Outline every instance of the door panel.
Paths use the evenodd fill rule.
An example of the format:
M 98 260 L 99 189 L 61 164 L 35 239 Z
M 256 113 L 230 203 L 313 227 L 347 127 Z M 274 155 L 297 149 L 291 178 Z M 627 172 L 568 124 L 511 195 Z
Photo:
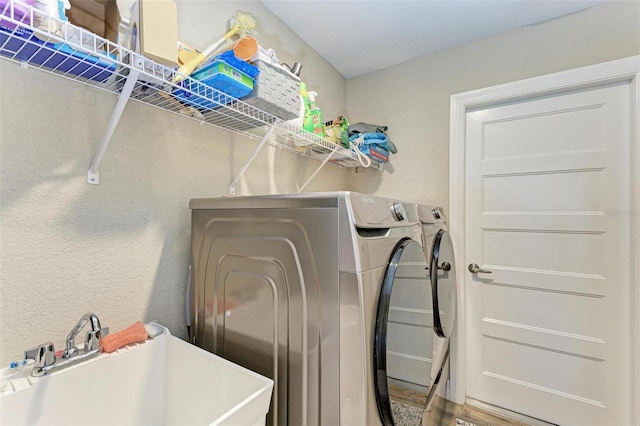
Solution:
M 601 131 L 606 112 L 604 104 L 562 110 L 533 112 L 529 115 L 525 114 L 513 117 L 507 116 L 496 117 L 494 121 L 487 121 L 483 127 L 485 136 L 482 142 L 483 160 L 499 160 L 519 158 L 527 158 L 572 152 L 572 153 L 591 150 L 599 150 L 603 148 L 604 140 Z M 513 133 L 518 132 L 518 144 L 513 143 Z M 548 128 L 554 128 L 553 134 L 548 134 Z
M 487 176 L 483 178 L 482 187 L 482 194 L 483 212 L 537 212 L 541 211 L 560 212 L 586 211 L 599 212 L 603 210 L 603 200 L 602 191 L 605 176 L 603 170 L 593 169 L 567 172 L 542 172 L 536 173 Z M 526 194 L 526 198 L 519 195 Z M 548 190 L 555 187 L 554 191 Z
M 603 298 L 586 295 L 579 297 L 572 293 L 553 291 L 541 291 L 537 289 L 526 289 L 519 287 L 502 286 L 496 285 L 486 285 L 484 295 L 485 308 L 494 314 L 496 318 L 500 318 L 500 322 L 492 321 L 496 324 L 504 323 L 511 324 L 529 324 L 530 329 L 554 335 L 554 331 L 559 323 L 563 324 L 563 334 L 578 337 L 601 335 L 606 332 L 605 323 L 593 312 L 601 312 L 603 308 Z M 590 342 L 603 343 L 599 340 L 589 339 Z M 530 306 L 526 309 L 522 309 L 523 306 Z M 565 313 L 571 311 L 571 316 Z
M 561 400 L 580 400 L 586 402 L 590 405 L 604 408 L 601 401 L 607 397 L 601 385 L 606 379 L 604 360 L 577 356 L 572 353 L 564 353 L 541 346 L 525 345 L 518 342 L 485 337 L 483 341 L 482 352 L 487 361 L 486 368 L 490 378 L 560 396 Z M 585 424 L 582 420 L 575 423 L 568 419 L 562 424 Z M 518 405 L 526 406 L 528 401 L 517 401 Z M 620 423 L 601 423 L 605 420 L 600 420 L 597 424 L 602 425 Z M 579 417 L 580 413 L 572 413 L 573 418 Z
M 466 273 L 468 397 L 554 423 L 572 425 L 630 425 L 630 347 L 624 336 L 629 336 L 630 260 L 630 218 L 613 215 L 610 211 L 630 211 L 630 84 L 620 84 L 533 99 L 467 113 L 466 190 L 466 264 L 476 263 L 493 273 Z
M 506 269 L 525 269 L 530 272 L 573 273 L 602 276 L 604 267 L 601 251 L 604 237 L 601 232 L 564 232 L 558 231 L 521 229 L 517 230 L 500 230 L 484 229 L 482 235 L 482 253 L 481 262 L 486 265 L 496 266 Z

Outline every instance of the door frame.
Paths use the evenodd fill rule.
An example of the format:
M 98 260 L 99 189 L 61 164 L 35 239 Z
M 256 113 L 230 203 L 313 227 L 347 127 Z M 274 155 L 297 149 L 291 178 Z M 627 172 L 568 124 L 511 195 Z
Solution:
M 627 212 L 630 217 L 633 240 L 630 249 L 636 251 L 631 260 L 630 277 L 635 277 L 635 282 L 640 283 L 640 188 L 640 55 L 495 86 L 462 93 L 451 96 L 450 113 L 450 201 L 449 224 L 454 249 L 458 256 L 456 273 L 458 278 L 458 309 L 456 329 L 452 338 L 451 357 L 451 399 L 460 404 L 465 403 L 467 374 L 466 363 L 467 352 L 466 343 L 466 309 L 465 304 L 466 290 L 465 248 L 466 223 L 465 196 L 466 116 L 468 111 L 508 102 L 579 89 L 597 87 L 618 82 L 629 82 L 631 89 L 631 153 L 633 160 L 631 166 L 631 211 Z M 632 285 L 630 306 L 631 320 L 630 328 L 631 360 L 640 360 L 640 285 Z M 633 423 L 640 426 L 640 408 L 638 404 L 640 397 L 640 361 L 631 366 L 632 372 L 631 406 Z

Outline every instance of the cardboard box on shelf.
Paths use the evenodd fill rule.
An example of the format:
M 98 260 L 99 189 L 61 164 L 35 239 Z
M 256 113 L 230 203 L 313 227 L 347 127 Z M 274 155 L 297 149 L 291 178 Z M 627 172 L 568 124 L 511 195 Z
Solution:
M 117 44 L 118 31 L 118 27 L 120 23 L 120 16 L 116 0 L 70 0 L 71 8 L 66 11 L 66 15 L 70 22 L 75 25 L 86 29 Z
M 178 65 L 177 34 L 177 4 L 172 0 L 137 0 L 132 5 L 130 11 L 127 40 L 123 44 L 128 48 L 158 63 L 172 68 Z
M 139 8 L 140 38 L 140 52 L 145 56 L 169 67 L 175 67 L 178 62 L 178 53 L 176 49 L 177 39 L 177 8 L 176 3 L 172 0 L 138 0 Z

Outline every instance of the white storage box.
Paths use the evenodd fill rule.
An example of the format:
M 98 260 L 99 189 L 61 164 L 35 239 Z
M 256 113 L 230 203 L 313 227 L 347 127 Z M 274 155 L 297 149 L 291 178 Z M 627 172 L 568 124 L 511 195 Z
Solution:
M 299 91 L 300 83 L 293 75 L 282 69 L 263 60 L 257 60 L 252 64 L 259 68 L 260 72 L 257 78 L 253 90 L 243 101 L 282 120 L 289 120 L 298 117 L 300 110 L 300 95 Z

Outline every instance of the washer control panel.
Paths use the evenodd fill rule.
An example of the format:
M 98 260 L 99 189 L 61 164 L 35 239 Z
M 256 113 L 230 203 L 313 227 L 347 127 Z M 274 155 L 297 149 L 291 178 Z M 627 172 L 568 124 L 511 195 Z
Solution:
M 419 225 L 419 218 L 417 209 L 417 205 L 396 200 L 356 193 L 348 193 L 349 196 L 348 201 L 351 207 L 353 224 L 357 227 L 362 228 L 393 228 Z M 431 218 L 431 211 L 434 206 L 428 209 Z

